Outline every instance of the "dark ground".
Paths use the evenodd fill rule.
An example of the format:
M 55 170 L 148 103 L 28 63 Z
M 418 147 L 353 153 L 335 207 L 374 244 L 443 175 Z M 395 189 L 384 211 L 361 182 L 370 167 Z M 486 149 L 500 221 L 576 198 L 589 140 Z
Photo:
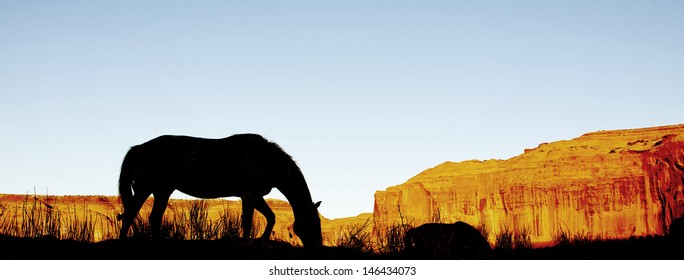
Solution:
M 277 241 L 266 241 L 254 240 L 250 245 L 241 240 L 188 241 L 184 240 L 163 240 L 159 241 L 145 240 L 111 240 L 95 243 L 88 243 L 69 240 L 58 240 L 51 238 L 20 238 L 0 236 L 0 259 L 31 260 L 164 260 L 172 259 L 179 260 L 230 260 L 234 259 L 247 260 L 360 260 L 413 259 L 435 259 L 442 258 L 428 255 L 416 255 L 406 251 L 400 253 L 379 255 L 341 247 L 324 247 L 318 250 L 292 246 L 288 243 Z M 665 236 L 657 236 L 619 240 L 597 241 L 580 244 L 531 249 L 511 250 L 495 250 L 491 259 L 498 260 L 506 259 L 529 260 L 684 260 L 684 247 L 680 242 L 676 242 Z

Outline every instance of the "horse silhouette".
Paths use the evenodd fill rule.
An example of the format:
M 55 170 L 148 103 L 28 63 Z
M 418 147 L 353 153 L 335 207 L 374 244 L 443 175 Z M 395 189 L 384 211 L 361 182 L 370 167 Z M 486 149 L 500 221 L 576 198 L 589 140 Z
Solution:
M 176 190 L 197 198 L 241 197 L 242 203 L 242 218 L 243 238 L 248 238 L 251 232 L 253 214 L 255 209 L 266 218 L 267 224 L 261 239 L 268 239 L 275 224 L 275 215 L 263 198 L 275 187 L 286 197 L 292 208 L 295 219 L 292 229 L 301 240 L 304 246 L 322 246 L 322 237 L 320 219 L 317 209 L 321 202 L 313 203 L 303 174 L 292 158 L 278 145 L 256 134 L 240 134 L 220 139 L 210 139 L 185 136 L 164 135 L 133 147 L 128 151 L 123 161 L 119 181 L 119 192 L 124 210 L 117 218 L 123 222 L 120 232 L 120 239 L 125 239 L 134 219 L 147 198 L 153 194 L 154 201 L 149 218 L 153 237 L 159 237 L 162 218 L 171 194 Z
M 405 238 L 405 247 L 406 253 L 415 258 L 442 259 L 485 259 L 491 257 L 492 250 L 488 242 L 477 229 L 464 222 L 459 221 L 453 224 L 435 223 L 427 223 L 407 231 Z

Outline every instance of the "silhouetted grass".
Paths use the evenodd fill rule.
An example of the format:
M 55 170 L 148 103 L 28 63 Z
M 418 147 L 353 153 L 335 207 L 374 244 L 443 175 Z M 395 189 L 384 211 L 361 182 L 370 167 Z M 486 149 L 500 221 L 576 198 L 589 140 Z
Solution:
M 403 252 L 406 248 L 405 240 L 406 234 L 409 230 L 415 227 L 413 224 L 413 220 L 407 222 L 401 210 L 401 206 L 397 205 L 400 221 L 399 223 L 392 224 L 385 229 L 382 233 L 377 233 L 375 237 L 374 251 L 375 254 L 384 255 L 394 255 Z M 439 217 L 439 210 L 438 215 Z
M 8 208 L 8 206 L 0 204 L 0 235 L 9 236 L 20 236 L 19 231 L 20 233 L 20 228 L 19 223 L 17 219 L 18 215 L 18 208 L 14 208 L 14 211 Z
M 530 235 L 530 231 L 528 227 L 523 227 L 515 230 L 513 240 L 513 245 L 515 250 L 528 249 L 532 248 L 532 243 Z
M 514 245 L 513 240 L 513 231 L 511 230 L 506 226 L 502 226 L 500 232 L 496 234 L 496 242 L 494 248 L 496 250 L 512 250 Z
M 334 246 L 357 250 L 364 253 L 372 253 L 374 250 L 372 242 L 371 235 L 367 230 L 370 225 L 370 219 L 367 219 L 364 223 L 360 224 L 353 224 L 345 226 L 341 228 Z
M 385 254 L 396 254 L 402 252 L 405 248 L 405 240 L 406 234 L 410 229 L 414 228 L 413 226 L 408 224 L 401 223 L 391 225 L 386 229 L 382 235 L 376 237 L 376 241 L 375 252 L 380 255 Z
M 496 241 L 494 249 L 505 254 L 511 254 L 513 250 L 517 251 L 531 249 L 532 247 L 532 243 L 529 228 L 525 227 L 515 228 L 517 229 L 512 230 L 507 226 L 502 226 L 500 232 L 496 236 Z
M 242 225 L 240 216 L 237 214 L 224 207 L 222 212 L 220 213 L 219 224 L 219 232 L 218 239 L 235 238 L 240 238 L 242 230 Z M 254 230 L 252 232 L 253 237 L 256 231 L 262 228 L 259 226 L 253 226 Z
M 82 204 L 82 210 L 78 210 L 76 205 L 67 206 L 65 210 L 61 210 L 49 203 L 49 196 L 26 195 L 24 201 L 19 205 L 0 205 L 0 236 L 4 236 L 24 238 L 48 238 L 79 241 L 80 242 L 96 242 L 118 238 L 121 222 L 116 219 L 116 213 L 112 212 L 106 215 L 89 210 L 86 204 Z M 239 216 L 225 207 L 219 215 L 219 220 L 210 219 L 208 211 L 208 203 L 204 200 L 193 200 L 180 207 L 167 210 L 162 221 L 161 230 L 162 239 L 183 240 L 216 240 L 224 238 L 235 238 L 241 236 L 242 230 Z M 130 238 L 136 240 L 146 240 L 151 238 L 151 228 L 148 220 L 150 207 L 143 207 L 131 226 Z M 262 226 L 256 218 L 251 235 L 253 237 L 261 233 Z
M 48 237 L 57 239 L 61 238 L 62 226 L 61 221 L 62 221 L 60 212 L 47 203 L 39 200 L 38 196 L 34 195 L 31 199 L 27 194 L 20 207 L 14 207 L 13 211 L 8 207 L 4 207 L 0 216 L 0 235 L 21 237 L 26 238 L 43 238 Z
M 590 233 L 584 233 L 586 232 L 572 234 L 560 228 L 558 232 L 553 236 L 553 240 L 556 246 L 561 247 L 573 247 L 584 246 L 588 244 L 597 243 L 601 242 L 605 240 L 602 236 L 596 236 Z
M 188 222 L 189 233 L 188 240 L 213 240 L 218 238 L 219 234 L 219 229 L 220 223 L 213 221 L 209 219 L 208 206 L 205 200 L 193 200 L 190 204 L 186 221 Z
M 228 208 L 224 207 L 217 220 L 211 219 L 209 213 L 209 206 L 206 200 L 191 200 L 166 211 L 162 221 L 160 234 L 161 239 L 184 240 L 217 240 L 227 238 L 236 238 L 242 236 L 242 225 L 240 216 L 232 212 Z M 149 210 L 141 210 L 131 227 L 132 234 L 132 238 L 145 239 L 149 239 L 151 235 L 151 228 L 148 220 L 149 214 Z M 251 235 L 249 236 L 254 237 L 259 233 L 262 228 L 260 223 L 257 222 L 253 224 Z
M 372 224 L 371 220 L 341 228 L 333 247 L 327 247 L 317 253 L 299 250 L 296 246 L 282 241 L 267 241 L 244 244 L 238 242 L 242 230 L 238 213 L 224 207 L 217 220 L 210 219 L 207 201 L 195 200 L 182 204 L 177 204 L 167 210 L 162 223 L 162 241 L 155 241 L 150 239 L 149 207 L 144 207 L 132 226 L 132 239 L 127 243 L 114 243 L 108 239 L 117 239 L 120 222 L 115 219 L 117 212 L 102 214 L 88 210 L 87 205 L 71 205 L 62 210 L 51 204 L 49 197 L 27 196 L 23 202 L 13 205 L 0 205 L 0 246 L 5 250 L 28 251 L 57 252 L 61 254 L 38 254 L 38 257 L 59 258 L 171 258 L 212 258 L 200 252 L 220 247 L 228 251 L 230 255 L 220 254 L 218 258 L 263 258 L 294 259 L 331 258 L 335 259 L 358 258 L 389 259 L 409 259 L 414 258 L 404 248 L 404 238 L 407 231 L 413 226 L 402 221 L 383 230 L 381 236 L 373 236 L 368 229 Z M 571 233 L 561 229 L 553 237 L 554 247 L 532 248 L 529 228 L 519 228 L 512 230 L 504 226 L 496 236 L 493 259 L 672 259 L 671 251 L 682 249 L 683 242 L 667 236 L 634 237 L 627 240 L 611 240 L 589 233 Z M 255 222 L 252 237 L 260 235 L 263 227 L 259 222 Z M 475 227 L 485 236 L 490 235 L 490 230 L 482 223 Z M 29 258 L 34 255 L 28 253 L 17 258 Z M 673 259 L 682 259 L 678 254 Z M 7 255 L 8 259 L 18 255 Z M 158 248 L 165 248 L 161 253 Z
M 117 218 L 117 212 L 111 212 L 104 214 L 95 212 L 97 219 L 97 224 L 99 224 L 99 231 L 96 231 L 95 241 L 100 241 L 104 240 L 115 239 L 119 237 L 119 230 L 121 227 L 121 222 Z
M 91 213 L 86 213 L 86 209 L 84 204 L 84 211 L 82 220 L 78 218 L 77 213 L 76 207 L 74 205 L 73 214 L 68 208 L 67 213 L 67 219 L 65 225 L 66 232 L 62 238 L 71 240 L 87 242 L 93 242 L 95 239 L 95 224 Z

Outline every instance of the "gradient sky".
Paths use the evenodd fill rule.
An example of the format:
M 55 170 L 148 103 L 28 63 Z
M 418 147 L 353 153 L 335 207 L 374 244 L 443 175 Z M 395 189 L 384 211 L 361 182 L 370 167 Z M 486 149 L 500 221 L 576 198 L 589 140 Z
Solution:
M 513 157 L 540 143 L 573 138 L 590 131 L 655 126 L 684 123 L 684 1 L 346 1 L 2 1 L 0 10 L 0 193 L 98 194 L 116 195 L 120 164 L 129 147 L 167 133 L 217 138 L 239 133 L 258 133 L 281 145 L 301 166 L 315 200 L 322 200 L 321 213 L 330 219 L 372 211 L 374 191 L 402 183 L 423 170 L 447 161 Z

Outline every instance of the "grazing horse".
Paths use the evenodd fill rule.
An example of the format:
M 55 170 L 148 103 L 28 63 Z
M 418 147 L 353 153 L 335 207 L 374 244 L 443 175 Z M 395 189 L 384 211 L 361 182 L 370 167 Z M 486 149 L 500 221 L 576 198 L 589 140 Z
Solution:
M 321 202 L 314 204 L 303 174 L 292 158 L 277 145 L 256 134 L 242 134 L 220 139 L 209 139 L 184 136 L 161 136 L 131 148 L 123 160 L 119 181 L 119 192 L 124 209 L 123 214 L 118 215 L 118 220 L 123 220 L 119 239 L 126 239 L 129 228 L 144 202 L 152 193 L 154 202 L 149 218 L 153 237 L 159 236 L 162 217 L 171 194 L 176 190 L 197 198 L 216 198 L 233 196 L 240 197 L 242 201 L 242 218 L 243 238 L 249 238 L 251 231 L 253 214 L 255 209 L 266 217 L 267 223 L 262 239 L 269 239 L 275 223 L 275 216 L 263 197 L 275 187 L 285 196 L 292 207 L 295 219 L 293 226 L 293 231 L 307 247 L 323 246 L 320 219 L 317 209 Z
M 491 257 L 492 250 L 488 242 L 477 229 L 464 222 L 459 221 L 453 224 L 433 223 L 428 223 L 412 229 L 407 232 L 405 236 L 405 245 L 406 251 L 414 257 L 419 258 L 458 259 L 483 259 Z

